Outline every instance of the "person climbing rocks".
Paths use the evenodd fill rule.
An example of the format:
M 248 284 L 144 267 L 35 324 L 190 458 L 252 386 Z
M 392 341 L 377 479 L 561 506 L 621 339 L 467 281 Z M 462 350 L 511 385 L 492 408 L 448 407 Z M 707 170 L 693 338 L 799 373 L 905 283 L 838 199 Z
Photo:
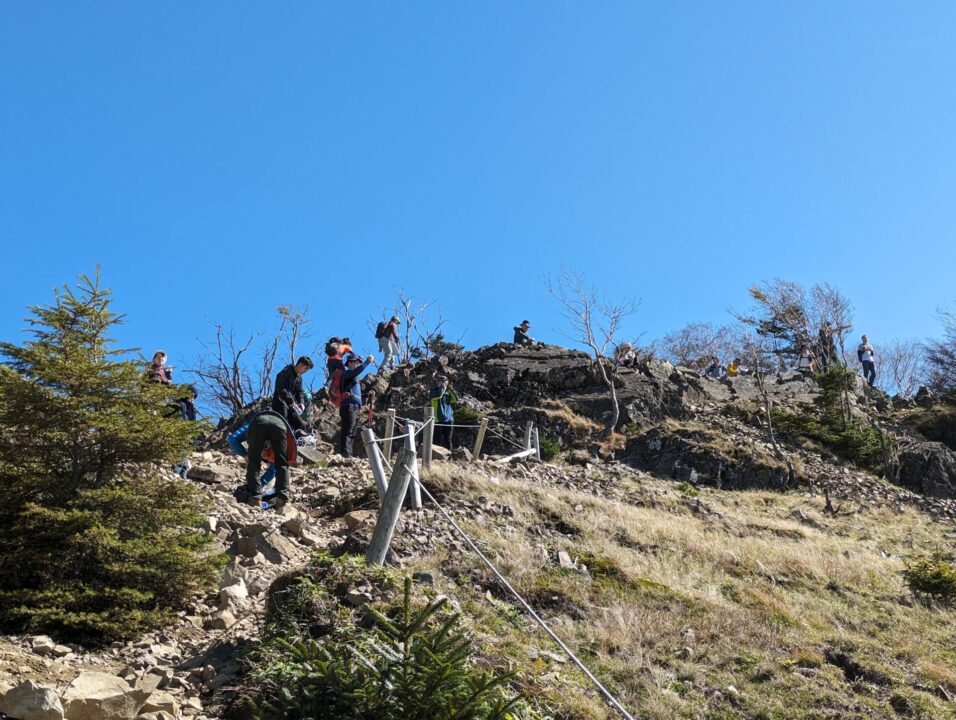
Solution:
M 308 432 L 308 426 L 301 416 L 306 406 L 306 401 L 302 385 L 302 375 L 313 367 L 313 361 L 307 356 L 301 356 L 294 365 L 288 365 L 276 375 L 275 387 L 271 404 L 272 410 L 280 414 L 290 425 L 295 431 Z
M 154 353 L 153 360 L 146 365 L 145 375 L 148 382 L 153 382 L 168 385 L 172 385 L 172 366 L 166 366 L 167 354 L 162 350 L 158 350 Z
M 704 370 L 703 376 L 718 379 L 723 375 L 722 368 L 718 356 L 711 356 L 709 362 Z
M 436 378 L 438 385 L 430 391 L 430 399 L 435 425 L 435 437 L 437 442 L 450 451 L 453 450 L 453 436 L 454 410 L 459 401 L 457 394 L 450 386 L 448 376 L 440 375 Z
M 289 467 L 297 463 L 297 447 L 292 427 L 282 415 L 272 410 L 267 410 L 255 414 L 249 421 L 246 435 L 248 446 L 246 473 L 246 484 L 247 502 L 254 507 L 260 507 L 263 497 L 260 481 L 261 463 L 271 455 L 275 472 L 275 489 L 272 502 L 273 508 L 280 511 L 291 499 L 289 485 Z
M 228 436 L 228 445 L 232 452 L 242 457 L 248 457 L 248 451 L 243 443 L 247 441 L 248 432 L 250 423 L 246 422 Z M 263 459 L 269 463 L 265 472 L 258 481 L 259 488 L 265 488 L 274 478 L 276 473 L 274 459 L 274 453 L 270 450 L 266 453 L 265 451 Z
M 341 424 L 341 433 L 339 447 L 339 453 L 344 457 L 352 457 L 354 439 L 362 405 L 362 393 L 359 378 L 364 371 L 374 360 L 373 356 L 369 355 L 364 362 L 358 355 L 350 354 L 345 359 L 345 370 L 341 377 L 341 390 L 345 395 L 339 408 Z
M 194 403 L 198 396 L 198 388 L 194 385 L 189 385 L 184 388 L 184 395 L 170 403 L 163 417 L 170 418 L 177 417 L 183 421 L 192 422 L 197 421 L 197 411 Z M 187 479 L 189 471 L 192 467 L 188 451 L 181 461 L 174 467 L 174 471 L 183 479 Z
M 862 341 L 858 347 L 857 352 L 858 358 L 862 365 L 864 377 L 870 387 L 873 387 L 876 378 L 875 363 L 875 352 L 873 347 L 869 342 L 867 335 L 862 335 Z
M 376 337 L 379 342 L 379 349 L 383 354 L 383 359 L 380 368 L 383 370 L 387 368 L 391 369 L 395 367 L 395 359 L 399 353 L 399 345 L 398 326 L 401 321 L 397 316 L 392 316 L 387 323 L 380 323 L 380 325 L 376 330 Z
M 514 327 L 514 336 L 513 343 L 522 346 L 532 346 L 535 340 L 528 335 L 530 324 L 528 320 L 523 320 L 519 326 Z

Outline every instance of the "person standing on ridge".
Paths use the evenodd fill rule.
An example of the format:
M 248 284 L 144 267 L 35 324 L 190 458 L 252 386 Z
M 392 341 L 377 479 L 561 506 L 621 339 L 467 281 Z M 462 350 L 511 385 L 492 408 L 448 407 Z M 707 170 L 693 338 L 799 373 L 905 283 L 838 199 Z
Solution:
M 345 360 L 345 370 L 341 376 L 341 390 L 344 396 L 339 407 L 341 426 L 341 434 L 339 446 L 339 452 L 344 457 L 352 457 L 354 439 L 362 405 L 362 392 L 359 377 L 375 359 L 370 354 L 364 362 L 358 355 L 350 354 Z
M 313 361 L 307 356 L 301 356 L 294 365 L 288 365 L 276 375 L 275 387 L 271 405 L 272 410 L 282 416 L 294 430 L 308 432 L 308 427 L 301 415 L 305 408 L 305 396 L 303 390 L 301 376 L 313 367 Z
M 528 320 L 523 320 L 521 325 L 514 327 L 514 336 L 513 343 L 522 346 L 532 346 L 535 340 L 528 335 L 530 324 Z
M 875 350 L 869 342 L 867 335 L 863 335 L 861 344 L 858 347 L 857 352 L 858 358 L 861 362 L 864 376 L 869 386 L 873 387 L 876 378 L 875 363 Z
M 399 345 L 398 326 L 401 321 L 397 316 L 392 316 L 390 320 L 386 323 L 380 323 L 376 331 L 376 337 L 379 342 L 379 348 L 383 355 L 383 360 L 381 366 L 382 371 L 387 368 L 392 369 L 395 367 L 395 359 L 398 355 L 400 350 Z
M 438 386 L 430 391 L 430 400 L 433 411 L 433 420 L 435 424 L 435 435 L 439 442 L 450 451 L 453 450 L 453 438 L 454 408 L 458 403 L 459 399 L 456 393 L 449 385 L 448 376 L 437 375 Z

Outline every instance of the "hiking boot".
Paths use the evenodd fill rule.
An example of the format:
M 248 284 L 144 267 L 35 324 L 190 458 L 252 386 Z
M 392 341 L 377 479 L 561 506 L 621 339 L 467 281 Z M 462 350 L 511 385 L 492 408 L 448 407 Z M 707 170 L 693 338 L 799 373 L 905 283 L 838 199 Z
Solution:
M 261 507 L 262 495 L 256 494 L 250 494 L 246 500 L 246 504 L 257 509 Z
M 272 505 L 273 509 L 281 514 L 284 507 L 286 507 L 288 503 L 287 499 L 277 494 L 272 501 Z

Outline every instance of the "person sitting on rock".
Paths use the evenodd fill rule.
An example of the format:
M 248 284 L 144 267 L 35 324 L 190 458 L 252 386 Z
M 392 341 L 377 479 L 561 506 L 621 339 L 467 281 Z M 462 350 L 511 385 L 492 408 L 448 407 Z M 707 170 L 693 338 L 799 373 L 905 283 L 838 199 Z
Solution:
M 274 392 L 271 405 L 272 410 L 282 415 L 294 429 L 303 432 L 308 432 L 308 426 L 301 416 L 305 410 L 306 402 L 302 384 L 301 376 L 313 367 L 313 361 L 307 356 L 301 356 L 294 365 L 288 365 L 276 376 Z
M 727 365 L 726 372 L 726 376 L 729 378 L 737 377 L 740 373 L 741 359 L 739 358 L 734 358 L 734 360 Z
M 450 451 L 453 450 L 453 436 L 454 410 L 459 400 L 457 393 L 450 387 L 448 377 L 440 374 L 436 379 L 439 385 L 430 391 L 430 399 L 435 425 L 435 434 L 436 440 Z
M 530 324 L 528 320 L 523 320 L 519 326 L 514 327 L 514 337 L 513 342 L 515 345 L 526 346 L 532 346 L 535 341 L 528 334 Z
M 723 376 L 722 367 L 717 356 L 711 356 L 710 361 L 705 368 L 703 372 L 703 376 L 717 379 Z
M 157 350 L 154 354 L 152 361 L 146 365 L 146 370 L 145 372 L 147 381 L 168 385 L 172 385 L 172 366 L 166 366 L 167 358 L 167 354 L 162 350 Z
M 873 346 L 869 343 L 867 335 L 862 335 L 862 341 L 857 350 L 858 358 L 861 362 L 864 376 L 869 386 L 873 387 L 876 377 L 875 364 L 874 360 L 875 356 L 875 352 Z
M 341 424 L 341 433 L 339 447 L 339 451 L 342 456 L 347 458 L 352 457 L 354 439 L 362 405 L 362 392 L 359 377 L 375 359 L 370 354 L 364 362 L 358 355 L 350 354 L 345 361 L 345 371 L 341 377 L 341 390 L 346 395 L 339 408 Z
M 248 457 L 247 449 L 243 443 L 246 442 L 249 428 L 249 422 L 246 422 L 236 430 L 228 436 L 228 444 L 230 449 L 236 454 L 242 457 Z M 269 464 L 265 472 L 258 481 L 259 488 L 263 488 L 269 484 L 275 476 L 274 454 L 271 450 L 268 454 L 268 458 L 264 457 Z
M 246 491 L 248 495 L 248 503 L 254 507 L 260 507 L 262 496 L 260 481 L 261 462 L 269 456 L 264 456 L 265 449 L 271 449 L 275 471 L 275 491 L 273 497 L 273 507 L 279 511 L 290 501 L 289 478 L 289 467 L 297 463 L 297 447 L 292 427 L 280 413 L 270 410 L 256 413 L 250 420 L 247 431 L 248 451 L 246 473 Z

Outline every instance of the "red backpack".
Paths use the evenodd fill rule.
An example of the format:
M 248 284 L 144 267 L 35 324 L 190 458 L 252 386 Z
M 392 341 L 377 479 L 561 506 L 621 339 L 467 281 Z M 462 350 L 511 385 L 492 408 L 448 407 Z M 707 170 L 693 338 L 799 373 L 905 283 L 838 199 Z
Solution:
M 330 377 L 328 387 L 328 396 L 334 407 L 341 407 L 343 401 L 350 397 L 351 393 L 342 389 L 342 382 L 345 369 L 341 359 L 341 355 L 336 355 L 328 358 L 328 365 L 330 372 Z

